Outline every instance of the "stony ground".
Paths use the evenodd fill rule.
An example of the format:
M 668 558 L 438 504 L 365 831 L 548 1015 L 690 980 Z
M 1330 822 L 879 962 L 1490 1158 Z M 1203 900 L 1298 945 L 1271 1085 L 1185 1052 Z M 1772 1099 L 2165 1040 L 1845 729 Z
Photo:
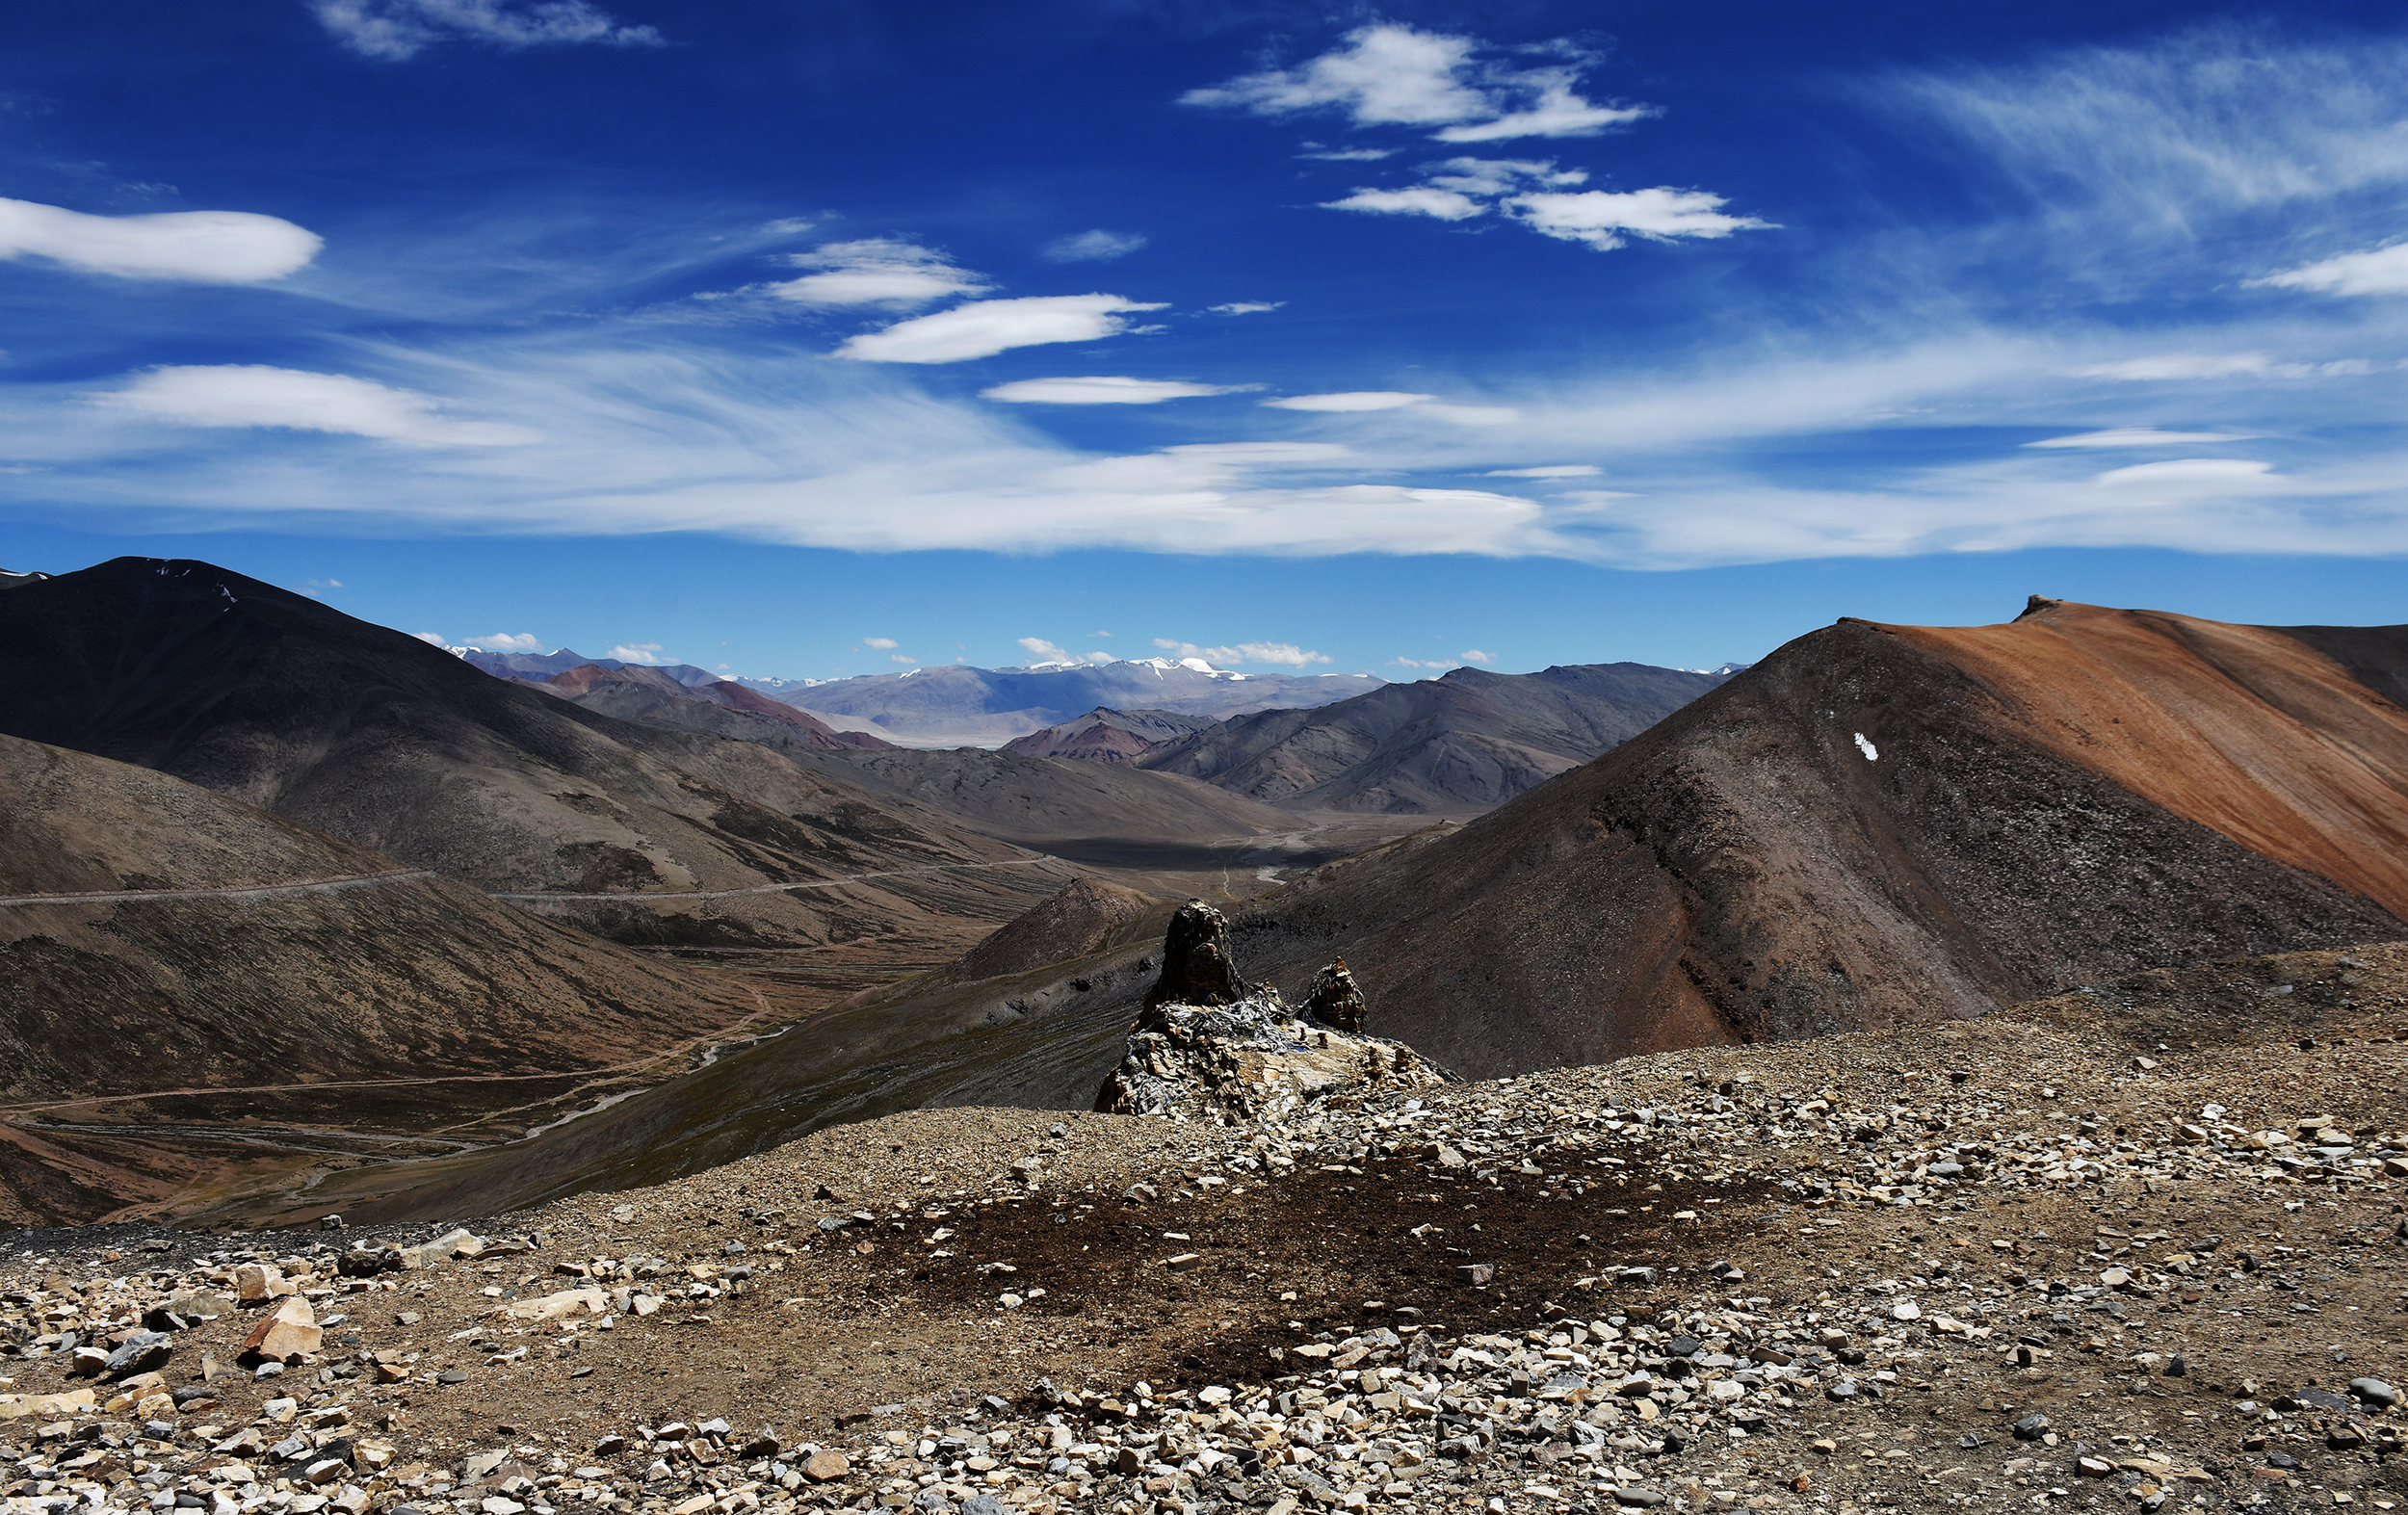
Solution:
M 653 1515 L 846 1508 L 1078 1511 L 1718 1509 L 2293 1508 L 2408 1503 L 2397 1393 L 2408 1380 L 2408 943 L 2158 973 L 1940 1030 L 1661 1056 L 1494 1083 L 1322 1100 L 1252 1124 L 1002 1110 L 925 1111 L 834 1131 L 693 1179 L 449 1228 L 200 1236 L 125 1231 L 13 1232 L 0 1272 L 9 1357 L 0 1364 L 6 1508 L 540 1515 L 586 1503 Z M 263 1377 L 242 1348 L 275 1311 L 299 1323 L 292 1361 Z

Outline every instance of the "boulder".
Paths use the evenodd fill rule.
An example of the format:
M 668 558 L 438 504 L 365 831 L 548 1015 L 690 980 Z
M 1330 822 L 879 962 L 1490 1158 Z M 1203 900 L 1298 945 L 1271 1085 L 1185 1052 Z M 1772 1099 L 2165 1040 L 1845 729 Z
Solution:
M 297 1294 L 286 1297 L 262 1319 L 243 1344 L 243 1350 L 263 1359 L 289 1362 L 320 1351 L 324 1335 L 315 1320 L 314 1312 L 306 1299 Z

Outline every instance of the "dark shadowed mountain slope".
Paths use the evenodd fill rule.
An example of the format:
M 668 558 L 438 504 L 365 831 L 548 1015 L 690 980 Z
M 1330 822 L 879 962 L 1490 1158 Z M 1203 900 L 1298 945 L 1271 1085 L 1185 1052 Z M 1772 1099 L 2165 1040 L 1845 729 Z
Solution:
M 43 1133 L 46 1160 L 0 1127 L 0 1177 L 34 1213 L 78 1220 L 221 1177 L 228 1157 L 205 1135 L 168 1131 L 155 1146 L 104 1129 L 134 1118 L 291 1120 L 424 1129 L 471 1127 L 484 1114 L 557 1098 L 605 1067 L 660 1055 L 758 1013 L 761 1002 L 736 982 L 657 962 L 499 903 L 475 891 L 147 769 L 0 736 L 0 1101 L 15 1118 L 40 1113 L 66 1126 Z M 248 1160 L 268 1148 L 252 1131 Z
M 348 840 L 634 942 L 798 947 L 904 931 L 938 948 L 971 942 L 1060 884 L 1066 870 L 924 813 L 907 815 L 755 744 L 615 720 L 519 683 L 491 677 L 419 640 L 204 563 L 127 558 L 0 594 L 0 730 L 163 771 Z
M 1139 757 L 1139 767 L 1198 778 L 1264 801 L 1293 808 L 1407 814 L 1471 813 L 1490 808 L 1627 740 L 1724 681 L 1726 676 L 1626 664 L 1553 667 L 1521 676 L 1460 667 L 1436 680 L 1395 684 L 1315 710 L 1281 710 L 1238 717 Z
M 2408 709 L 2408 627 L 2361 627 L 2297 626 L 2272 628 L 2319 651 L 2348 671 L 2355 679 L 2395 704 Z
M 1161 710 L 1121 711 L 1099 707 L 1072 719 L 1008 743 L 1001 750 L 1017 755 L 1107 763 L 1128 763 L 1147 752 L 1216 724 L 1212 718 Z
M 1217 718 L 1262 710 L 1319 706 L 1379 687 L 1383 681 L 1369 675 L 1265 675 L 1216 669 L 1201 661 L 1155 658 L 1098 665 L 1057 665 L 999 670 L 938 665 L 900 674 L 872 675 L 809 685 L 763 686 L 766 692 L 828 718 L 842 729 L 868 729 L 901 744 L 919 746 L 993 745 L 1057 724 L 1092 708 L 1166 710 Z
M 2141 968 L 2408 935 L 2408 717 L 2313 648 L 2282 633 L 2166 614 L 2042 603 L 2013 625 L 1956 630 L 1843 623 L 1801 639 L 1633 741 L 1467 825 L 1328 866 L 1237 919 L 1240 960 L 1289 987 L 1342 953 L 1370 995 L 1372 1028 L 1478 1076 L 1692 1044 L 1782 1037 L 1959 1016 Z

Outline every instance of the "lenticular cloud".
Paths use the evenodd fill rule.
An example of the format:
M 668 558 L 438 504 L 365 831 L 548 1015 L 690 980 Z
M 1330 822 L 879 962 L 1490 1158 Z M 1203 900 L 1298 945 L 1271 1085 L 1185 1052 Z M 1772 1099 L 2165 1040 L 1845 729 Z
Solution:
M 0 198 L 0 257 L 38 256 L 82 272 L 123 277 L 234 284 L 263 282 L 287 275 L 310 262 L 323 244 L 317 234 L 275 217 L 243 212 L 198 211 L 113 217 L 92 215 L 34 202 Z

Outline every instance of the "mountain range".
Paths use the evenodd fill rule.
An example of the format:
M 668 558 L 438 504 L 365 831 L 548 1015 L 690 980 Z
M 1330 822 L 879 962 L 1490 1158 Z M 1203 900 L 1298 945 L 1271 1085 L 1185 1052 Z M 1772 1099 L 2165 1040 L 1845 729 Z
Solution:
M 1099 664 L 1057 664 L 997 670 L 944 665 L 819 683 L 750 681 L 753 687 L 819 717 L 839 729 L 863 730 L 905 746 L 996 745 L 1046 728 L 1094 708 L 1165 710 L 1216 719 L 1275 708 L 1308 708 L 1333 702 L 1378 687 L 1385 681 L 1369 674 L 1269 675 L 1217 669 L 1203 660 L 1152 658 Z
M 513 680 L 492 677 L 449 653 L 300 596 L 203 563 L 126 558 L 0 592 L 0 631 L 15 651 L 0 667 L 0 732 L 148 767 L 630 945 L 788 949 L 910 936 L 922 952 L 964 946 L 1060 884 L 1068 870 L 928 812 L 907 812 L 803 769 L 764 744 L 615 718 Z
M 1142 769 L 1197 778 L 1281 807 L 1409 814 L 1476 813 L 1492 807 L 1628 740 L 1725 681 L 1728 676 L 1625 664 L 1553 667 L 1518 676 L 1461 666 L 1434 680 L 1394 684 L 1319 709 L 1270 711 L 1237 717 L 1146 751 L 1134 760 Z
M 2408 935 L 2408 628 L 2265 628 L 2036 599 L 2011 624 L 1939 629 L 1844 620 L 1727 674 L 1602 664 L 1373 687 L 1313 707 L 1211 715 L 1086 705 L 1019 750 L 888 746 L 734 682 L 601 663 L 492 676 L 445 650 L 201 562 L 128 559 L 0 587 L 0 988 L 13 1008 L 0 1172 L 24 1214 L 74 1219 L 127 1204 L 261 1222 L 341 1199 L 367 1214 L 414 1215 L 690 1172 L 832 1122 L 929 1104 L 1083 1105 L 1121 1051 L 1177 891 L 1218 891 L 1239 962 L 1291 995 L 1342 954 L 1370 999 L 1370 1028 L 1468 1076 L 1505 1074 L 1705 1043 L 1767 1041 L 1965 1016 L 2142 969 Z M 1089 743 L 1093 762 L 1030 751 Z

